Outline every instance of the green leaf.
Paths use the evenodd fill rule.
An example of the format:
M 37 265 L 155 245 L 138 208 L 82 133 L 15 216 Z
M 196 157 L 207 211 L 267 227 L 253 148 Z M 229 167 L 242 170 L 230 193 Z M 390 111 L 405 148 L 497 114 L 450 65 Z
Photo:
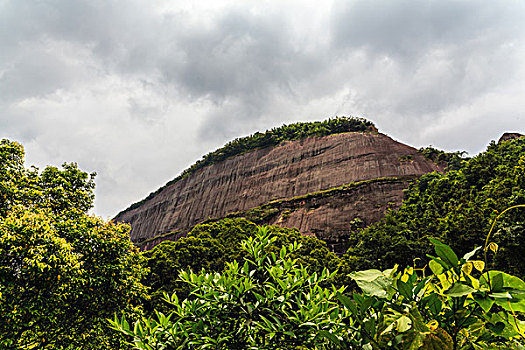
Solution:
M 501 334 L 505 327 L 505 324 L 502 322 L 498 322 L 494 324 L 488 323 L 487 322 L 486 327 L 496 334 L 498 335 Z
M 479 280 L 481 286 L 489 287 L 489 279 L 494 291 L 498 291 L 502 288 L 510 288 L 521 291 L 525 291 L 525 282 L 519 278 L 500 271 L 493 270 L 482 274 Z M 494 289 L 494 282 L 496 285 L 499 289 Z M 495 281 L 495 277 L 497 280 Z
M 342 303 L 344 307 L 351 311 L 351 312 L 354 316 L 358 316 L 359 314 L 359 312 L 353 300 L 339 292 L 337 294 L 337 299 Z
M 485 313 L 488 313 L 494 303 L 494 300 L 490 298 L 485 297 L 475 294 L 473 294 L 473 297 L 476 303 L 483 309 Z
M 451 297 L 459 297 L 463 296 L 468 295 L 476 291 L 477 290 L 470 287 L 459 282 L 455 282 L 444 294 Z
M 512 299 L 512 295 L 510 293 L 506 292 L 500 292 L 498 293 L 492 293 L 488 295 L 491 297 L 497 299 Z
M 501 307 L 507 311 L 512 312 L 525 312 L 525 300 L 523 299 L 511 298 L 513 299 L 505 298 L 498 298 L 494 300 L 496 304 Z
M 360 271 L 349 273 L 349 277 L 356 281 L 365 281 L 370 282 L 380 277 L 382 277 L 385 275 L 379 270 L 375 269 L 372 269 L 368 270 Z
M 402 315 L 396 322 L 396 329 L 400 332 L 402 333 L 407 331 L 411 329 L 412 325 L 412 321 L 409 317 Z
M 436 275 L 442 274 L 445 270 L 449 270 L 450 268 L 448 265 L 439 258 L 435 257 L 432 256 L 427 254 L 427 256 L 431 258 L 430 263 L 429 261 L 429 266 L 432 272 Z
M 376 333 L 376 323 L 374 318 L 370 318 L 364 322 L 363 327 L 369 337 L 373 339 Z
M 411 283 L 407 282 L 404 282 L 400 280 L 398 280 L 397 283 L 398 290 L 400 294 L 406 298 L 407 300 L 411 300 L 413 297 L 412 287 L 413 287 Z
M 441 312 L 442 306 L 442 302 L 437 294 L 430 294 L 424 298 L 423 301 L 425 304 L 429 309 L 432 314 L 432 315 L 436 316 Z
M 371 296 L 375 296 L 380 298 L 384 298 L 388 297 L 389 291 L 392 285 L 392 279 L 383 277 L 381 277 L 369 282 L 361 280 L 357 280 L 356 282 L 363 292 L 365 294 Z
M 319 334 L 333 343 L 337 345 L 340 345 L 341 343 L 338 337 L 337 337 L 332 333 L 325 330 L 319 330 Z
M 449 246 L 431 238 L 428 239 L 434 244 L 435 251 L 438 257 L 442 260 L 451 268 L 456 267 L 458 264 L 458 258 L 456 254 L 454 252 Z
M 376 296 L 382 298 L 386 298 L 390 289 L 392 285 L 393 279 L 385 276 L 383 272 L 378 270 L 372 269 L 370 270 L 360 271 L 349 274 L 350 278 L 354 279 L 363 292 L 363 293 L 367 295 Z
M 493 276 L 491 280 L 491 290 L 496 292 L 501 291 L 504 285 L 503 276 L 501 273 L 498 273 Z

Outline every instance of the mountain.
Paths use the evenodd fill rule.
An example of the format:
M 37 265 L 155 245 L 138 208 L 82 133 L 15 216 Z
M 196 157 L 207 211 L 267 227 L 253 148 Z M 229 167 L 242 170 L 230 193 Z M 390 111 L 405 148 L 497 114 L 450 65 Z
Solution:
M 398 208 L 403 198 L 403 191 L 413 179 L 430 172 L 444 170 L 444 164 L 437 164 L 414 148 L 398 142 L 379 132 L 370 122 L 355 118 L 338 118 L 322 122 L 293 124 L 233 141 L 225 147 L 209 154 L 222 158 L 210 161 L 208 155 L 186 172 L 146 198 L 117 215 L 114 220 L 131 224 L 131 240 L 144 249 L 149 249 L 164 240 L 181 237 L 197 224 L 227 217 L 246 217 L 258 223 L 267 223 L 290 227 L 297 227 L 303 234 L 314 235 L 326 241 L 333 250 L 339 253 L 346 251 L 345 238 L 356 227 L 365 226 L 382 218 L 386 210 Z M 235 146 L 236 152 L 230 151 Z

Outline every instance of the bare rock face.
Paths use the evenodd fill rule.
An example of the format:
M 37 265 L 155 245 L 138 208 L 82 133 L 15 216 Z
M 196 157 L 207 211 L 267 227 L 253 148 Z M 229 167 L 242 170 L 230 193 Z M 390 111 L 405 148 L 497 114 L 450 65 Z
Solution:
M 498 143 L 507 141 L 517 139 L 524 136 L 524 135 L 519 133 L 513 132 L 507 132 L 503 134 L 498 141 Z
M 191 175 L 168 186 L 155 196 L 134 209 L 120 213 L 114 220 L 131 224 L 131 238 L 136 244 L 144 243 L 146 249 L 163 240 L 181 236 L 195 225 L 216 218 L 239 215 L 250 217 L 249 213 L 271 209 L 257 221 L 298 228 L 302 233 L 315 235 L 327 241 L 337 250 L 343 249 L 345 235 L 357 221 L 366 224 L 382 218 L 387 208 L 397 208 L 403 197 L 403 190 L 413 178 L 432 171 L 443 171 L 442 167 L 423 157 L 416 149 L 395 141 L 383 134 L 372 132 L 353 132 L 284 142 L 277 146 L 252 151 L 200 169 Z

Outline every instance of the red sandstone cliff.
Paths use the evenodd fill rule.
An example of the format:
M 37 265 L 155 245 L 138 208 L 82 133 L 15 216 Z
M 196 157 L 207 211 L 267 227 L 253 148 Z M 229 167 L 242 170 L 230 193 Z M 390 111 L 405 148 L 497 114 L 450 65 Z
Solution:
M 335 244 L 340 244 L 339 236 L 350 229 L 349 222 L 354 218 L 359 218 L 367 223 L 381 218 L 386 208 L 395 207 L 401 202 L 403 189 L 407 187 L 408 179 L 433 171 L 443 171 L 441 167 L 425 158 L 413 148 L 395 141 L 383 134 L 353 132 L 284 142 L 277 146 L 252 151 L 200 169 L 193 174 L 166 187 L 154 197 L 131 210 L 120 213 L 115 220 L 132 224 L 131 239 L 137 243 L 149 240 L 149 248 L 161 240 L 153 237 L 172 232 L 186 232 L 195 225 L 211 218 L 221 218 L 232 212 L 242 212 L 277 199 L 288 199 L 360 181 L 378 179 L 374 182 L 339 193 L 329 201 L 327 196 L 314 208 L 306 198 L 303 207 L 295 201 L 294 208 L 273 210 L 273 217 L 266 218 L 266 222 L 298 227 L 304 233 L 313 234 Z M 387 181 L 379 180 L 387 177 L 396 179 Z

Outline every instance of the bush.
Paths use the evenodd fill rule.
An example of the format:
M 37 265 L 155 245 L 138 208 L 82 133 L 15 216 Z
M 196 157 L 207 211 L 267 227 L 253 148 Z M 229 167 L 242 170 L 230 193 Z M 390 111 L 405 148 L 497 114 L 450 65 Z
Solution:
M 335 277 L 325 269 L 320 274 L 310 273 L 291 258 L 291 253 L 299 248 L 297 243 L 282 247 L 277 254 L 270 251 L 277 237 L 271 235 L 266 228 L 261 228 L 255 238 L 250 237 L 241 244 L 247 255 L 243 263 L 230 262 L 223 273 L 183 271 L 179 275 L 181 281 L 188 284 L 192 291 L 187 299 L 181 301 L 176 294 L 166 295 L 166 301 L 172 306 L 168 315 L 156 311 L 156 318 L 143 318 L 130 325 L 126 318 L 115 317 L 111 322 L 113 328 L 127 335 L 136 349 L 291 349 L 299 347 L 315 349 L 525 349 L 525 282 L 517 277 L 497 270 L 486 270 L 486 261 L 473 259 L 481 251 L 479 247 L 459 258 L 449 246 L 431 238 L 435 253 L 425 268 L 417 269 L 410 267 L 400 269 L 397 265 L 385 271 L 374 269 L 350 273 L 350 278 L 356 282 L 361 291 L 345 295 L 345 288 L 323 288 L 321 283 Z M 483 252 L 497 252 L 497 245 L 488 238 Z

